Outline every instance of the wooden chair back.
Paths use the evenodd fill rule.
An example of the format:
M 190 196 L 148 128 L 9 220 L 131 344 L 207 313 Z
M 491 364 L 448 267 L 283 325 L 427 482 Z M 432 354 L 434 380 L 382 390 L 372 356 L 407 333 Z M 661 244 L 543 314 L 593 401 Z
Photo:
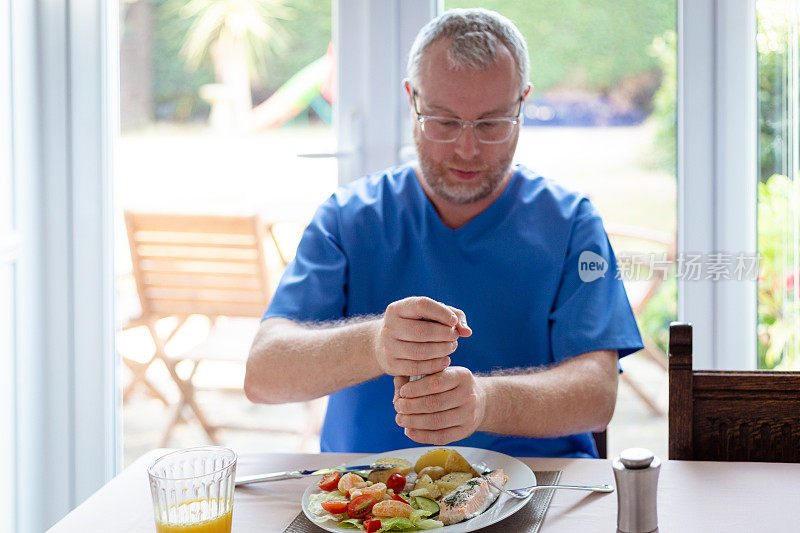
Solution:
M 248 217 L 171 214 L 150 214 L 126 212 L 125 219 L 129 241 L 133 271 L 144 318 L 198 314 L 216 316 L 261 317 L 271 298 L 271 281 L 265 256 L 266 227 L 257 215 Z
M 592 434 L 595 441 L 598 452 L 598 459 L 607 459 L 607 430 L 604 430 L 600 432 L 593 432 Z
M 729 461 L 800 462 L 800 372 L 776 371 L 728 371 L 692 370 L 692 324 L 672 323 L 670 327 L 669 360 L 669 459 Z

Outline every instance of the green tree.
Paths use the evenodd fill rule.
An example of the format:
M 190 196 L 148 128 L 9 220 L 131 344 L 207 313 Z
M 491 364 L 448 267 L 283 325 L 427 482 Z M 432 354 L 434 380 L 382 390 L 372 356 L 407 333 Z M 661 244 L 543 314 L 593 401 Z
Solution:
M 287 0 L 287 6 L 293 10 L 293 16 L 283 24 L 289 36 L 287 49 L 292 52 L 271 57 L 269 61 L 269 77 L 264 79 L 260 80 L 261 89 L 268 92 L 274 91 L 300 70 L 319 58 L 325 53 L 332 38 L 332 2 L 325 0 Z
M 800 299 L 793 292 L 795 288 L 795 278 L 800 272 L 792 270 L 796 243 L 791 242 L 794 233 L 791 229 L 800 227 L 800 219 L 790 206 L 795 193 L 792 181 L 783 175 L 777 174 L 758 184 L 758 209 L 757 218 L 759 255 L 758 310 L 758 369 L 797 369 L 800 364 L 800 339 L 797 335 L 795 326 L 800 318 Z
M 654 142 L 653 152 L 655 165 L 675 176 L 677 148 L 676 129 L 677 71 L 677 36 L 675 30 L 670 30 L 656 37 L 648 48 L 648 53 L 658 60 L 662 74 L 662 81 L 654 96 L 652 117 L 657 127 Z
M 757 41 L 758 59 L 758 103 L 759 125 L 759 177 L 763 184 L 775 174 L 786 175 L 788 171 L 784 157 L 785 146 L 789 115 L 788 110 L 787 75 L 789 67 L 787 55 L 788 51 L 788 37 L 787 33 L 789 17 L 784 3 L 773 1 L 758 1 L 757 19 L 758 25 Z
M 655 36 L 675 27 L 676 0 L 530 0 L 522 2 L 511 0 L 445 0 L 445 8 L 470 7 L 481 7 L 499 12 L 513 21 L 527 41 L 531 65 L 531 80 L 537 93 L 554 88 L 578 88 L 595 92 L 606 92 L 623 78 L 658 68 L 658 61 L 645 52 Z
M 179 10 L 181 17 L 191 20 L 181 52 L 186 59 L 188 68 L 195 71 L 206 58 L 210 57 L 218 86 L 206 93 L 212 103 L 212 122 L 229 123 L 236 128 L 244 124 L 252 106 L 251 81 L 253 73 L 263 70 L 267 63 L 265 54 L 269 51 L 276 51 L 287 45 L 288 36 L 281 23 L 291 16 L 292 12 L 286 5 L 286 0 L 191 0 Z

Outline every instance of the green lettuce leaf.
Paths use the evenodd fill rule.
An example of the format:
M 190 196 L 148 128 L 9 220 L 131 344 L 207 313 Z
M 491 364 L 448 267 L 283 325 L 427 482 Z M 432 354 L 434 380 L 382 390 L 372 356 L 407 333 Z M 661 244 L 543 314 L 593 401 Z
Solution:
M 361 524 L 361 520 L 357 519 L 346 519 L 339 522 L 337 527 L 344 529 L 351 529 L 362 530 L 364 529 Z
M 432 529 L 440 527 L 443 527 L 443 523 L 440 521 L 432 519 L 428 519 L 430 512 L 423 510 L 416 510 L 411 513 L 410 519 L 415 526 L 419 529 Z
M 426 530 L 440 528 L 444 526 L 443 522 L 433 519 L 421 518 L 414 522 L 415 528 L 422 530 Z
M 347 498 L 337 490 L 314 494 L 309 495 L 308 509 L 314 516 L 313 521 L 319 524 L 323 524 L 331 520 L 336 521 L 346 518 L 346 514 L 332 514 L 327 511 L 321 506 L 322 502 L 330 500 L 338 500 L 347 501 Z
M 381 528 L 377 531 L 381 532 L 388 531 L 413 531 L 418 529 L 410 519 L 401 517 L 394 517 L 390 518 L 381 518 Z

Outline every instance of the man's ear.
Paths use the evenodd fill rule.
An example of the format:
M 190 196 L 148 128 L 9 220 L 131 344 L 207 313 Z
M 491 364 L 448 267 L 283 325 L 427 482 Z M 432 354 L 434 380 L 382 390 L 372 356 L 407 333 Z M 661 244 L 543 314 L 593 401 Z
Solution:
M 524 91 L 522 96 L 523 100 L 527 98 L 529 95 L 532 89 L 532 84 L 530 83 L 528 83 L 525 90 Z

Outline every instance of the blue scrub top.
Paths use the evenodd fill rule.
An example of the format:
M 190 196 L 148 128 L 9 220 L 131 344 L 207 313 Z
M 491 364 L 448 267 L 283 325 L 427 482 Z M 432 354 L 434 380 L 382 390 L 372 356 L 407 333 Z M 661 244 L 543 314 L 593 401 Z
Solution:
M 287 267 L 264 318 L 282 317 L 303 323 L 383 313 L 390 303 L 411 296 L 426 296 L 464 310 L 473 335 L 460 340 L 451 364 L 469 368 L 473 373 L 487 373 L 495 369 L 549 365 L 594 350 L 617 350 L 621 358 L 644 347 L 621 280 L 616 279 L 617 263 L 596 208 L 586 199 L 518 165 L 499 198 L 466 225 L 454 230 L 445 226 L 422 188 L 412 166 L 400 166 L 356 180 L 334 193 L 318 210 L 303 235 L 294 260 Z M 375 453 L 419 445 L 407 438 L 395 422 L 393 378 L 385 375 L 331 394 L 321 437 L 322 451 Z M 547 439 L 535 439 L 478 432 L 452 445 L 486 448 L 514 456 L 597 457 L 596 447 L 590 433 Z

